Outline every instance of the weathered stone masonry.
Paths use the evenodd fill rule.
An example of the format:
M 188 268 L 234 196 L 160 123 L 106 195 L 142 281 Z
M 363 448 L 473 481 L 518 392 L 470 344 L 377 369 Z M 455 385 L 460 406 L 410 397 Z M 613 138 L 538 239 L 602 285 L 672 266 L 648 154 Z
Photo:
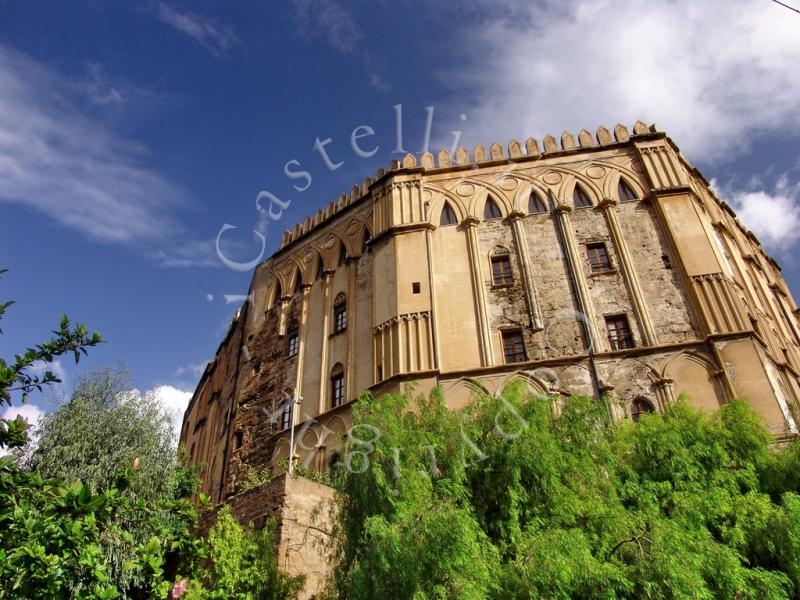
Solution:
M 795 416 L 800 396 L 800 335 L 797 306 L 777 266 L 666 134 L 637 121 L 631 133 L 623 126 L 555 137 L 510 143 L 505 151 L 499 144 L 417 157 L 408 155 L 285 233 L 279 250 L 256 268 L 250 290 L 252 298 L 237 314 L 214 359 L 208 364 L 184 418 L 181 438 L 195 463 L 204 463 L 203 490 L 217 501 L 234 500 L 249 469 L 279 469 L 279 460 L 288 456 L 289 428 L 294 427 L 297 458 L 312 469 L 327 470 L 350 423 L 349 405 L 364 389 L 379 394 L 398 390 L 412 380 L 422 392 L 441 385 L 454 409 L 467 403 L 475 390 L 495 393 L 511 380 L 521 380 L 531 391 L 558 399 L 573 394 L 606 395 L 614 418 L 627 418 L 643 408 L 660 411 L 683 392 L 698 406 L 712 410 L 736 396 L 746 397 L 778 437 L 796 434 Z M 295 394 L 303 401 L 291 424 L 281 414 L 281 402 Z M 497 280 L 507 270 L 511 280 Z

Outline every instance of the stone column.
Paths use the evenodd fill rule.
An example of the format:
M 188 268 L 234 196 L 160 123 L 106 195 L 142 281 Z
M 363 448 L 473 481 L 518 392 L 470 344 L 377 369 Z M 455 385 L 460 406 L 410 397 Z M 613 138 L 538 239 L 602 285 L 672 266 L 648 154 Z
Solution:
M 647 311 L 637 276 L 628 247 L 620 228 L 616 212 L 617 200 L 606 198 L 597 205 L 602 209 L 611 237 L 619 258 L 623 276 L 631 296 L 634 312 L 637 318 L 644 346 L 657 345 L 657 339 L 654 327 Z
M 521 268 L 526 297 L 528 303 L 531 326 L 534 331 L 541 331 L 544 327 L 538 303 L 538 299 L 530 265 L 530 259 L 527 245 L 521 220 L 525 215 L 516 211 L 508 215 L 512 225 L 512 232 L 515 245 L 517 249 L 518 257 Z
M 302 285 L 302 300 L 298 336 L 298 347 L 296 369 L 296 376 L 294 390 L 295 397 L 301 397 L 302 380 L 307 333 L 307 317 L 310 292 L 312 284 L 306 283 Z M 297 415 L 297 410 L 292 410 L 293 416 L 292 426 L 299 422 Z M 302 403 L 299 407 L 302 412 L 303 408 Z
M 355 334 L 356 320 L 355 315 L 357 263 L 358 257 L 348 257 L 346 267 L 348 271 L 347 314 L 347 322 L 346 337 L 347 343 L 345 373 L 345 402 L 350 398 L 352 398 L 355 363 Z
M 320 383 L 318 399 L 318 407 L 317 414 L 324 412 L 326 407 L 326 396 L 328 381 L 328 343 L 330 331 L 331 312 L 332 308 L 331 303 L 331 284 L 334 271 L 326 271 L 323 272 L 323 301 L 324 311 L 322 323 L 322 337 L 320 363 Z
M 657 395 L 663 411 L 667 406 L 675 401 L 675 396 L 673 384 L 674 380 L 670 378 L 661 378 L 654 382 L 657 391 Z
M 475 217 L 467 217 L 463 222 L 466 233 L 468 254 L 469 258 L 474 299 L 479 331 L 479 341 L 482 366 L 489 366 L 493 364 L 493 355 L 487 315 L 484 287 L 484 280 L 481 267 L 482 262 L 477 241 L 477 226 L 479 222 Z
M 569 214 L 573 208 L 567 205 L 558 203 L 555 210 L 557 223 L 570 274 L 577 298 L 579 312 L 583 314 L 584 320 L 583 327 L 592 350 L 596 352 L 601 349 L 593 309 L 591 303 L 585 276 L 579 256 L 577 246 L 572 231 Z

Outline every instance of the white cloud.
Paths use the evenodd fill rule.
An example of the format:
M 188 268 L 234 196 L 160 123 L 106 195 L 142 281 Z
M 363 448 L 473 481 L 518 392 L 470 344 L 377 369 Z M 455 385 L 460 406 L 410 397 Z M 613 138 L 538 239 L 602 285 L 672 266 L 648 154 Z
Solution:
M 194 240 L 174 219 L 171 212 L 184 203 L 185 194 L 146 163 L 151 159 L 144 147 L 119 136 L 101 120 L 86 117 L 92 107 L 118 105 L 127 99 L 145 102 L 148 94 L 139 88 L 112 85 L 98 68 L 90 68 L 90 81 L 75 81 L 51 70 L 6 46 L 0 45 L 0 200 L 29 207 L 64 225 L 95 240 L 131 246 L 165 266 L 220 266 L 214 258 L 214 240 Z
M 143 166 L 144 148 L 118 138 L 99 124 L 83 117 L 73 98 L 71 82 L 28 58 L 0 45 L 0 199 L 33 207 L 65 225 L 103 241 L 128 243 L 165 237 L 172 227 L 163 207 L 179 196 L 176 190 L 154 171 Z
M 744 190 L 722 190 L 722 196 L 728 199 L 742 223 L 754 233 L 765 246 L 777 252 L 786 252 L 800 239 L 800 183 L 790 184 L 787 174 L 780 176 L 772 190 L 766 190 L 760 187 L 758 178 L 751 181 L 751 186 Z M 712 180 L 712 187 L 716 186 L 716 182 Z
M 183 418 L 185 411 L 192 396 L 192 392 L 183 390 L 170 385 L 158 385 L 148 393 L 153 394 L 164 409 L 172 418 L 173 428 L 177 438 L 180 434 Z
M 327 44 L 342 54 L 354 55 L 359 57 L 366 73 L 368 85 L 379 91 L 388 91 L 392 87 L 382 75 L 376 58 L 363 48 L 361 43 L 365 37 L 365 33 L 352 16 L 340 3 L 333 0 L 293 0 L 295 17 L 299 35 L 309 40 L 324 38 Z
M 22 405 L 6 407 L 1 416 L 4 419 L 13 420 L 19 415 L 30 424 L 28 425 L 37 426 L 40 417 L 46 413 L 36 405 L 28 403 Z
M 163 2 L 159 2 L 156 9 L 157 16 L 160 20 L 192 38 L 208 50 L 214 54 L 220 54 L 229 49 L 236 43 L 237 38 L 232 28 L 227 25 L 220 24 L 216 20 L 186 11 L 179 10 Z
M 724 160 L 747 150 L 751 139 L 775 133 L 786 135 L 800 131 L 797 100 L 800 95 L 800 69 L 796 68 L 800 51 L 799 18 L 773 3 L 744 0 L 637 0 L 625 3 L 608 0 L 570 0 L 538 2 L 510 1 L 483 3 L 480 18 L 465 19 L 459 33 L 458 62 L 442 76 L 457 100 L 458 111 L 468 114 L 467 124 L 453 120 L 473 144 L 551 134 L 624 122 L 628 127 L 637 119 L 655 123 L 672 135 L 691 160 Z

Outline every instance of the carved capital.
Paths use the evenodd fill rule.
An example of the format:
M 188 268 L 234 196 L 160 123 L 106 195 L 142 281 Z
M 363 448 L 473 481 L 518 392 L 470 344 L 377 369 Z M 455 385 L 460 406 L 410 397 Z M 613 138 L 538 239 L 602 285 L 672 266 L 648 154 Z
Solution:
M 607 209 L 615 206 L 618 204 L 618 200 L 608 197 L 606 197 L 600 201 L 597 205 L 597 207 L 603 209 Z
M 467 227 L 473 227 L 477 226 L 480 222 L 480 220 L 475 217 L 471 216 L 469 216 L 462 220 L 462 224 Z
M 523 218 L 528 215 L 520 211 L 516 210 L 514 210 L 506 217 L 507 221 L 512 222 Z
M 569 213 L 573 210 L 571 206 L 566 204 L 558 204 L 554 210 L 558 213 Z

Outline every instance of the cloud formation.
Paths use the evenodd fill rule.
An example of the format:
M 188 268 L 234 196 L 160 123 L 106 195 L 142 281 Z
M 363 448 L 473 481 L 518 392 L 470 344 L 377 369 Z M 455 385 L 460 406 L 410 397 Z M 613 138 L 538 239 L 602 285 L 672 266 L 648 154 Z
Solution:
M 788 174 L 782 174 L 771 189 L 763 189 L 756 180 L 744 189 L 721 189 L 721 194 L 735 210 L 741 222 L 755 234 L 763 244 L 773 251 L 783 255 L 800 240 L 800 182 L 791 183 Z M 717 182 L 712 182 L 713 187 Z
M 473 144 L 554 133 L 622 122 L 630 126 L 636 119 L 656 123 L 670 134 L 692 161 L 721 161 L 747 151 L 753 138 L 800 132 L 800 111 L 796 110 L 800 91 L 800 69 L 796 68 L 800 50 L 800 19 L 773 3 L 744 0 L 636 0 L 624 3 L 607 0 L 554 0 L 533 3 L 520 0 L 479 3 L 481 13 L 466 17 L 458 35 L 470 43 L 459 45 L 459 61 L 441 75 L 460 107 L 469 120 L 458 125 Z
M 183 390 L 170 385 L 160 385 L 147 392 L 153 394 L 166 413 L 171 416 L 173 428 L 177 439 L 180 435 L 184 413 L 192 396 L 192 392 Z
M 138 88 L 113 86 L 93 67 L 89 81 L 78 81 L 68 78 L 5 46 L 0 45 L 0 201 L 26 206 L 96 241 L 133 246 L 165 266 L 220 266 L 214 255 L 213 240 L 201 241 L 187 234 L 174 219 L 173 212 L 185 202 L 184 192 L 159 174 L 151 164 L 153 160 L 145 147 L 120 136 L 100 118 L 90 118 L 91 107 L 117 105 L 132 97 L 141 102 L 144 93 Z
M 379 91 L 388 91 L 391 87 L 382 74 L 376 58 L 361 46 L 366 34 L 348 11 L 337 0 L 293 0 L 295 18 L 299 35 L 309 40 L 323 38 L 327 44 L 342 54 L 358 56 L 366 72 L 368 85 Z
M 228 25 L 221 24 L 214 19 L 186 11 L 180 10 L 160 1 L 155 9 L 158 19 L 193 39 L 213 54 L 218 55 L 230 49 L 238 40 L 232 28 Z

